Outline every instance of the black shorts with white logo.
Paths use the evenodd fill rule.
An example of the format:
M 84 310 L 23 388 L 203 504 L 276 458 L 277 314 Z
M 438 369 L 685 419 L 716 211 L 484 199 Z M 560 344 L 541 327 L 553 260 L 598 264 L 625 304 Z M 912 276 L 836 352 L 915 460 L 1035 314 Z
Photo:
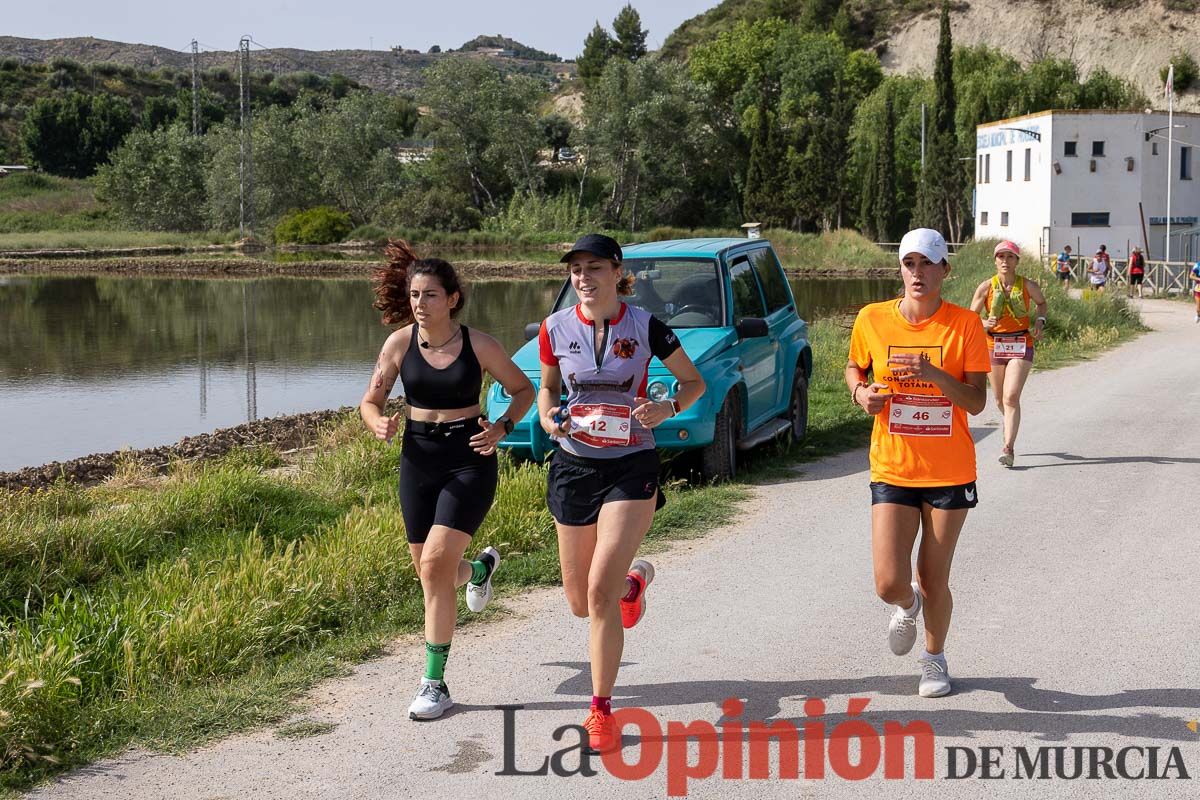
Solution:
M 872 505 L 883 503 L 905 505 L 920 509 L 925 503 L 939 510 L 971 509 L 978 504 L 978 494 L 975 482 L 956 486 L 934 487 L 904 487 L 881 482 L 870 482 Z
M 655 450 L 648 449 L 611 459 L 582 458 L 561 450 L 555 452 L 548 472 L 547 503 L 552 516 L 561 524 L 575 526 L 591 525 L 597 521 L 601 508 L 605 503 L 615 501 L 656 499 L 656 511 L 665 505 L 665 498 L 659 487 L 659 460 Z

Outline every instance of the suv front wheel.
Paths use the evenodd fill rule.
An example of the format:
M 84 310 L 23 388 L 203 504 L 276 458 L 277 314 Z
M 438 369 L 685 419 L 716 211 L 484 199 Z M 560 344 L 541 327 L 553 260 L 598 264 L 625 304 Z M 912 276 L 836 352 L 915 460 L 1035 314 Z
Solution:
M 701 450 L 701 475 L 707 481 L 731 480 L 736 474 L 736 443 L 740 425 L 740 403 L 736 387 L 727 395 L 715 421 L 713 442 Z

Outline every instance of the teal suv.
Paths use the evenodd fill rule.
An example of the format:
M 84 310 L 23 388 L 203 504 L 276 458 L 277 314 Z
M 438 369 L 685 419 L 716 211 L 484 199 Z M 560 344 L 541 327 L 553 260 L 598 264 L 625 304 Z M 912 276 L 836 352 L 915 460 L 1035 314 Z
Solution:
M 706 382 L 707 392 L 696 404 L 654 429 L 658 448 L 665 450 L 699 450 L 702 475 L 709 479 L 731 478 L 736 472 L 736 453 L 782 435 L 799 442 L 806 435 L 809 386 L 813 360 L 805 321 L 799 318 L 789 284 L 769 241 L 737 238 L 673 240 L 624 247 L 624 270 L 636 274 L 635 294 L 624 300 L 646 309 L 671 326 Z M 501 444 L 515 456 L 541 461 L 555 446 L 538 423 L 536 405 Z M 526 326 L 527 343 L 514 355 L 515 362 L 537 386 L 540 378 L 537 336 L 540 321 Z M 656 401 L 672 397 L 679 387 L 661 361 L 654 359 L 649 368 L 647 395 Z M 488 396 L 489 417 L 496 418 L 511 401 L 499 384 L 492 384 Z M 578 299 L 568 277 L 550 313 L 576 304 Z

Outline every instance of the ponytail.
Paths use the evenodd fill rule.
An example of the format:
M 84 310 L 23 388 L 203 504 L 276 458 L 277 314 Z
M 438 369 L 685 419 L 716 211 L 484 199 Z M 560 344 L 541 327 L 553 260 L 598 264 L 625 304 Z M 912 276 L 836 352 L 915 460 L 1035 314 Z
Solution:
M 618 280 L 616 287 L 617 294 L 625 296 L 633 295 L 634 291 L 633 287 L 636 279 L 636 275 L 629 273 L 624 273 Z

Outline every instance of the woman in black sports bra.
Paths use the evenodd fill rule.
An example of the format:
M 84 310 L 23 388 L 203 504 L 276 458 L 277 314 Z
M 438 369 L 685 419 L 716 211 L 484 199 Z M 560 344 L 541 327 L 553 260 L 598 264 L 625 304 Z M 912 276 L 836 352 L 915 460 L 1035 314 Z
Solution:
M 500 553 L 488 546 L 473 562 L 463 559 L 467 546 L 492 505 L 498 481 L 496 446 L 533 404 L 534 388 L 497 341 L 479 330 L 472 331 L 454 320 L 467 298 L 452 265 L 440 259 L 417 259 L 407 242 L 395 241 L 387 246 L 388 266 L 374 270 L 375 307 L 383 312 L 384 325 L 401 325 L 385 341 L 370 384 L 359 407 L 362 420 L 377 438 L 391 441 L 398 429 L 400 414 L 387 416 L 384 407 L 398 376 L 409 412 L 404 428 L 399 483 L 399 495 L 411 555 L 420 577 L 425 601 L 426 671 L 419 691 L 410 708 L 410 719 L 434 719 L 453 704 L 443 677 L 457 614 L 456 588 L 465 584 L 467 606 L 481 612 L 492 596 L 491 579 L 500 562 Z M 480 411 L 482 376 L 485 370 L 503 385 L 513 399 L 508 414 L 490 422 Z

